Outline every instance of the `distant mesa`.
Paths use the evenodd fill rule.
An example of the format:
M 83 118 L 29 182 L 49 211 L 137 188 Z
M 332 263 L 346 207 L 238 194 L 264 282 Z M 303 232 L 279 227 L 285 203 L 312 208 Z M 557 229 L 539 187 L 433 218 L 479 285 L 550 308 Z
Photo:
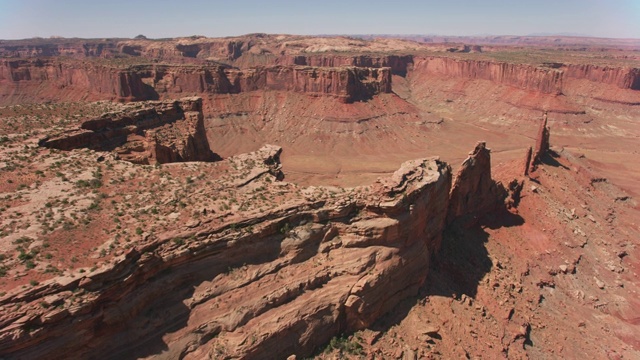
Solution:
M 148 102 L 141 104 L 137 104 L 127 111 L 105 114 L 97 118 L 83 121 L 78 129 L 66 131 L 56 136 L 44 138 L 39 142 L 41 146 L 63 150 L 86 148 L 101 151 L 112 151 L 116 158 L 139 164 L 149 164 L 194 161 L 212 161 L 220 158 L 210 150 L 204 129 L 201 98 L 185 98 L 177 101 Z

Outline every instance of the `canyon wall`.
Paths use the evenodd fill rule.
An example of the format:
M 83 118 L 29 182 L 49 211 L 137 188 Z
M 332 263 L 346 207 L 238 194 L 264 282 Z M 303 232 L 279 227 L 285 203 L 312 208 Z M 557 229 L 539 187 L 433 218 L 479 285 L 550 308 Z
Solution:
M 250 34 L 242 37 L 224 38 L 210 38 L 195 36 L 185 38 L 152 40 L 146 39 L 37 39 L 0 41 L 0 58 L 21 58 L 66 57 L 83 59 L 99 57 L 113 59 L 125 58 L 130 59 L 141 58 L 176 63 L 203 63 L 207 61 L 216 61 L 245 68 L 260 65 L 266 66 L 281 65 L 289 66 L 336 67 L 349 66 L 375 68 L 389 67 L 394 75 L 405 76 L 413 64 L 435 74 L 487 80 L 520 88 L 552 94 L 561 93 L 563 78 L 582 79 L 600 83 L 611 84 L 624 89 L 640 90 L 640 69 L 632 68 L 577 64 L 550 63 L 540 66 L 510 63 L 492 60 L 453 58 L 445 55 L 423 56 L 420 49 L 430 51 L 430 46 L 414 44 L 413 51 L 403 47 L 404 43 L 390 44 L 367 41 L 338 37 L 334 39 L 258 34 Z M 465 45 L 463 51 L 472 51 L 471 45 Z
M 56 57 L 90 58 L 92 57 L 117 58 L 124 55 L 177 61 L 187 58 L 212 58 L 232 60 L 250 49 L 251 41 L 246 41 L 239 39 L 208 39 L 204 38 L 200 41 L 195 37 L 176 41 L 172 39 L 166 40 L 131 39 L 32 39 L 7 41 L 0 40 L 0 57 L 11 58 Z
M 192 65 L 141 65 L 134 68 L 137 74 L 161 96 L 174 96 L 181 93 L 210 94 L 221 94 L 263 90 L 290 91 L 317 96 L 333 96 L 345 102 L 359 101 L 368 99 L 377 94 L 391 92 L 391 75 L 388 68 L 379 68 L 341 67 L 327 68 L 304 66 L 262 66 L 246 69 L 236 69 L 215 65 L 206 66 Z
M 334 67 L 330 68 L 302 66 L 277 66 L 273 67 L 262 67 L 246 70 L 226 70 L 232 88 L 231 92 L 235 93 L 263 89 L 300 92 L 312 95 L 329 95 L 339 98 L 346 102 L 350 102 L 368 99 L 379 93 L 391 93 L 391 74 L 389 68 Z
M 414 62 L 413 71 L 440 76 L 486 80 L 527 90 L 535 91 L 548 94 L 562 94 L 562 72 L 556 69 L 542 68 L 524 64 L 514 64 L 503 62 L 497 62 L 481 60 L 464 60 L 453 58 L 433 57 L 414 58 Z
M 248 51 L 252 45 L 250 40 L 232 39 L 216 39 L 212 42 L 204 38 L 200 41 L 196 40 L 190 40 L 180 41 L 167 45 L 167 41 L 130 40 L 119 42 L 117 46 L 118 51 L 124 54 L 135 56 L 165 60 L 177 61 L 191 58 L 225 60 L 232 61 L 238 58 L 244 53 Z
M 478 142 L 474 150 L 470 152 L 468 158 L 464 160 L 455 176 L 450 195 L 450 201 L 448 210 L 447 221 L 451 222 L 456 219 L 469 216 L 478 218 L 485 214 L 495 210 L 503 205 L 507 194 L 503 186 L 492 179 L 491 172 L 491 166 L 490 149 L 487 148 L 485 142 Z
M 148 102 L 131 110 L 118 113 L 107 113 L 100 117 L 82 122 L 79 128 L 65 131 L 57 136 L 42 139 L 39 144 L 46 147 L 67 150 L 86 148 L 101 151 L 113 151 L 117 158 L 139 164 L 148 164 L 191 161 L 213 161 L 215 157 L 211 150 L 206 136 L 202 111 L 202 98 L 185 98 L 180 100 L 156 102 Z
M 350 67 L 321 68 L 305 66 L 282 66 L 258 67 L 242 70 L 234 69 L 219 65 L 135 65 L 121 68 L 68 60 L 63 61 L 32 59 L 30 60 L 5 60 L 0 63 L 0 99 L 9 104 L 13 97 L 40 95 L 43 99 L 90 100 L 106 99 L 123 101 L 144 100 L 191 95 L 237 93 L 248 91 L 267 90 L 293 91 L 317 96 L 324 95 L 335 97 L 345 102 L 365 100 L 379 93 L 391 93 L 391 74 L 389 68 L 372 68 Z
M 243 37 L 213 39 L 201 37 L 156 40 L 140 39 L 127 40 L 117 39 L 89 40 L 47 39 L 0 42 L 0 56 L 6 59 L 0 63 L 0 102 L 7 104 L 27 101 L 58 100 L 98 100 L 137 101 L 188 95 L 222 94 L 271 89 L 334 96 L 345 102 L 365 100 L 378 93 L 391 93 L 391 75 L 406 77 L 419 74 L 420 81 L 427 81 L 432 76 L 444 79 L 460 79 L 483 80 L 524 90 L 553 95 L 566 94 L 602 98 L 608 101 L 635 105 L 635 91 L 610 97 L 591 88 L 600 84 L 627 90 L 640 90 L 640 68 L 559 63 L 519 64 L 489 59 L 467 58 L 463 55 L 427 55 L 418 49 L 400 51 L 392 47 L 387 50 L 372 51 L 368 47 L 384 49 L 389 45 L 345 38 L 327 39 L 252 34 Z M 576 84 L 574 80 L 586 82 Z
M 84 99 L 93 100 L 102 99 L 131 101 L 148 99 L 153 96 L 151 91 L 142 81 L 141 77 L 135 71 L 88 62 L 69 60 L 62 61 L 51 59 L 31 59 L 27 60 L 0 60 L 0 100 L 10 101 L 12 97 L 29 96 L 52 100 L 79 100 Z
M 409 65 L 413 63 L 413 55 L 352 55 L 352 56 L 333 54 L 306 54 L 304 55 L 288 55 L 279 57 L 275 60 L 276 64 L 287 65 L 298 65 L 318 67 L 328 67 L 351 66 L 359 67 L 382 68 L 386 67 L 390 68 L 393 75 L 406 76 Z

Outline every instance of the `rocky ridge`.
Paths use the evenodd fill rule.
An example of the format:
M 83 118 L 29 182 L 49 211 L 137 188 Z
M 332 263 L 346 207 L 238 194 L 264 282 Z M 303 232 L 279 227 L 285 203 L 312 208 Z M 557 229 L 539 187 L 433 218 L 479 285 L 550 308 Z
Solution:
M 122 67 L 87 63 L 75 60 L 27 59 L 23 60 L 5 60 L 0 63 L 0 97 L 8 101 L 21 101 L 28 91 L 29 96 L 40 95 L 44 98 L 93 100 L 104 99 L 121 101 L 165 99 L 179 97 L 185 94 L 197 95 L 214 94 L 235 94 L 248 91 L 265 90 L 291 91 L 317 96 L 332 96 L 346 102 L 366 100 L 379 93 L 391 93 L 391 74 L 388 68 L 284 66 L 262 66 L 243 69 L 235 69 L 217 64 L 149 65 L 139 64 Z
M 270 192 L 286 191 L 294 196 L 280 206 L 261 211 L 250 207 L 235 214 L 210 212 L 185 228 L 147 236 L 141 242 L 101 268 L 52 279 L 32 288 L 10 292 L 2 297 L 0 348 L 2 353 L 20 357 L 104 356 L 104 351 L 116 341 L 121 346 L 111 356 L 129 355 L 193 359 L 226 357 L 259 358 L 266 353 L 276 356 L 306 355 L 337 334 L 366 328 L 403 299 L 416 294 L 426 278 L 431 258 L 441 246 L 452 182 L 450 166 L 436 159 L 423 159 L 406 162 L 391 177 L 381 179 L 373 185 L 348 189 L 315 188 L 297 189 L 294 185 L 275 181 L 279 176 L 279 147 L 267 146 L 254 153 L 225 160 L 236 165 L 236 170 L 217 182 L 215 186 L 234 187 L 238 197 L 250 196 L 254 189 L 266 186 Z M 456 179 L 452 195 L 462 186 L 471 197 L 491 198 L 492 194 L 481 194 L 485 189 L 466 184 L 469 178 Z M 479 144 L 480 149 L 465 164 L 475 164 L 478 175 L 487 170 L 486 163 L 473 160 L 477 155 L 488 156 L 488 150 Z M 21 304 L 19 310 L 8 310 L 10 304 Z

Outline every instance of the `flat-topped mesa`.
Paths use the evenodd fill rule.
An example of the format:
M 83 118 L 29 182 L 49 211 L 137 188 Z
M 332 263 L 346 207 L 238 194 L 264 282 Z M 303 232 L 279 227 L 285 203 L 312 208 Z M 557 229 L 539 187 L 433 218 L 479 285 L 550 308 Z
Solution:
M 359 67 L 353 66 L 331 67 L 317 67 L 293 65 L 285 66 L 261 66 L 239 70 L 218 64 L 142 64 L 123 67 L 81 62 L 77 60 L 30 59 L 26 60 L 6 60 L 0 62 L 0 83 L 7 85 L 0 92 L 0 103 L 15 101 L 21 97 L 37 95 L 42 98 L 63 99 L 117 100 L 121 101 L 144 100 L 179 97 L 185 94 L 232 94 L 250 91 L 267 90 L 290 91 L 318 96 L 333 96 L 347 103 L 369 99 L 378 93 L 391 93 L 391 69 L 387 67 Z M 21 92 L 32 87 L 29 94 Z
M 179 100 L 169 101 L 155 101 L 132 105 L 129 110 L 116 113 L 107 113 L 97 118 L 84 121 L 78 129 L 70 130 L 60 134 L 42 139 L 39 143 L 42 146 L 64 150 L 87 148 L 99 151 L 113 151 L 118 158 L 138 164 L 148 164 L 190 161 L 213 161 L 215 157 L 208 144 L 204 127 L 201 98 L 184 98 Z
M 117 50 L 117 40 L 100 39 L 31 39 L 25 40 L 3 41 L 0 45 L 0 56 L 4 57 L 13 58 L 42 57 L 62 56 L 82 58 L 91 57 L 106 57 L 114 54 Z
M 330 68 L 303 66 L 262 66 L 245 69 L 235 69 L 217 65 L 140 65 L 134 67 L 136 73 L 161 96 L 170 96 L 182 93 L 215 94 L 238 93 L 262 90 L 291 91 L 316 96 L 332 96 L 348 103 L 355 101 L 366 100 L 377 94 L 391 92 L 391 74 L 389 68 L 335 67 Z
M 276 59 L 276 64 L 283 65 L 298 65 L 318 67 L 336 67 L 347 66 L 377 68 L 390 68 L 393 75 L 405 76 L 409 68 L 413 62 L 413 55 L 377 55 L 373 54 L 363 55 L 318 54 L 306 54 L 302 55 L 284 55 Z
M 503 205 L 507 195 L 503 186 L 492 179 L 491 172 L 491 166 L 490 149 L 486 148 L 485 142 L 478 142 L 475 148 L 463 162 L 454 179 L 450 194 L 450 200 L 447 218 L 447 222 L 449 223 L 458 218 L 470 216 L 477 217 L 494 210 Z
M 329 68 L 304 66 L 274 66 L 270 67 L 260 67 L 244 70 L 224 70 L 231 85 L 231 92 L 236 93 L 263 89 L 268 90 L 290 91 L 317 96 L 327 95 L 335 97 L 347 103 L 369 99 L 378 93 L 391 93 L 391 72 L 389 68 L 334 67 Z

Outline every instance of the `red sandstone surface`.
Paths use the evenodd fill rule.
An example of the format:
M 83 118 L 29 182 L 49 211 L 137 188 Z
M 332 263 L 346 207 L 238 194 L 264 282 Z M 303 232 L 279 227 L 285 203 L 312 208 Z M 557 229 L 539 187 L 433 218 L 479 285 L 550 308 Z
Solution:
M 42 39 L 0 42 L 0 357 L 17 358 L 303 358 L 577 358 L 618 359 L 640 357 L 638 310 L 640 168 L 635 160 L 640 146 L 640 64 L 636 41 L 568 38 L 378 39 L 254 34 L 235 38 L 125 39 Z

